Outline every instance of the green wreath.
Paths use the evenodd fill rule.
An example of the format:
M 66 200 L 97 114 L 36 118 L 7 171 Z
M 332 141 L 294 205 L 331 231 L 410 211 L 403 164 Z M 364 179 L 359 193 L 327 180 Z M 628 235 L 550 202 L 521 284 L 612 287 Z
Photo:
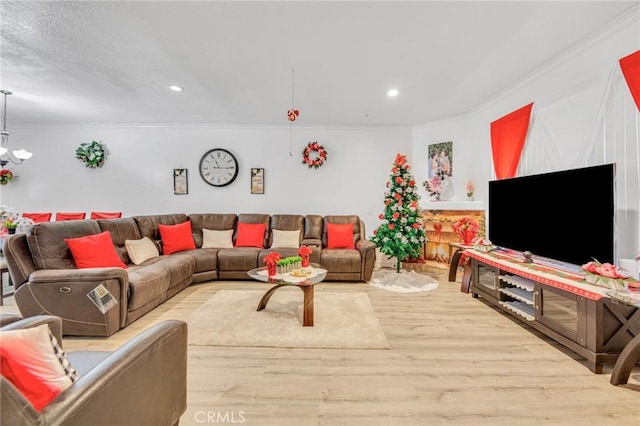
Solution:
M 106 159 L 107 151 L 105 145 L 94 140 L 90 143 L 83 143 L 76 149 L 75 154 L 77 159 L 84 163 L 86 167 L 93 168 L 102 167 Z

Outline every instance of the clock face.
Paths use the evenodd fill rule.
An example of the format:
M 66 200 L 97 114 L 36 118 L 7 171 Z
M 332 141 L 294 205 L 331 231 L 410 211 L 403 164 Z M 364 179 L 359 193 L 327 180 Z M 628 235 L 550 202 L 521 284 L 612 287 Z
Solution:
M 238 174 L 238 163 L 234 155 L 224 149 L 217 148 L 207 151 L 201 159 L 199 168 L 200 174 L 204 181 L 213 186 L 220 187 L 231 184 L 236 178 Z

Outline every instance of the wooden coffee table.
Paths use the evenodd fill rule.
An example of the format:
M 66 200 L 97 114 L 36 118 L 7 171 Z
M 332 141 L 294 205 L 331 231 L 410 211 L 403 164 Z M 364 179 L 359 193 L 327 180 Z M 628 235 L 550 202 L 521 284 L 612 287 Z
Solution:
M 255 280 L 276 284 L 264 294 L 258 305 L 257 311 L 263 310 L 266 306 L 271 297 L 279 288 L 292 286 L 300 288 L 303 292 L 303 326 L 314 326 L 314 285 L 323 281 L 327 274 L 327 271 L 317 264 L 310 264 L 305 270 L 310 271 L 311 275 L 304 278 L 292 276 L 291 274 L 280 274 L 270 277 L 268 275 L 266 266 L 248 271 L 248 275 Z

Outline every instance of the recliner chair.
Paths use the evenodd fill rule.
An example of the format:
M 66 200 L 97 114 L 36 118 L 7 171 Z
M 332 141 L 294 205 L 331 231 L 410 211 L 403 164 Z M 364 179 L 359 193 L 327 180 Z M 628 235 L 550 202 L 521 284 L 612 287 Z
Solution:
M 48 405 L 39 412 L 35 411 L 27 399 L 3 376 L 0 380 L 1 405 L 0 424 L 5 426 L 55 424 L 68 426 L 159 425 L 176 426 L 186 409 L 187 381 L 187 323 L 177 320 L 168 320 L 152 326 L 131 339 L 115 351 L 92 351 L 84 350 L 67 352 L 67 357 L 80 376 L 78 380 L 62 392 Z M 53 316 L 35 316 L 23 319 L 3 318 L 2 331 L 34 327 L 46 323 L 62 345 L 62 320 Z

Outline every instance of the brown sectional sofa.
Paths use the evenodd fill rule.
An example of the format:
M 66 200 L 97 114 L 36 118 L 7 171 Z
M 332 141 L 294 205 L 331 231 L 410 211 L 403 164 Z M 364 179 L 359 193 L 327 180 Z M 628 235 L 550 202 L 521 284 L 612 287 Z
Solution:
M 282 257 L 297 255 L 297 248 L 271 248 L 272 230 L 300 230 L 300 244 L 313 247 L 311 262 L 322 264 L 328 271 L 326 281 L 365 282 L 371 279 L 375 261 L 375 245 L 365 238 L 364 226 L 358 215 L 316 215 L 204 213 L 200 214 L 173 214 L 138 216 L 116 219 L 85 220 L 38 223 L 25 234 L 16 234 L 5 241 L 4 250 L 12 280 L 16 286 L 15 299 L 22 316 L 54 315 L 62 318 L 64 335 L 109 336 L 130 324 L 191 284 L 215 280 L 248 280 L 247 271 L 263 265 L 262 258 L 272 251 L 278 251 Z M 137 265 L 132 263 L 125 246 L 125 241 L 148 237 L 157 244 L 162 254 L 159 225 L 174 225 L 190 220 L 196 249 L 155 257 Z M 118 255 L 127 268 L 100 268 L 78 269 L 64 239 L 96 234 L 109 231 Z M 203 229 L 216 230 L 234 230 L 233 240 L 237 239 L 237 222 L 266 224 L 264 247 L 203 248 Z M 355 249 L 327 249 L 326 223 L 354 223 L 353 236 Z M 103 313 L 92 302 L 86 295 L 100 284 L 104 285 L 117 301 L 117 305 Z

